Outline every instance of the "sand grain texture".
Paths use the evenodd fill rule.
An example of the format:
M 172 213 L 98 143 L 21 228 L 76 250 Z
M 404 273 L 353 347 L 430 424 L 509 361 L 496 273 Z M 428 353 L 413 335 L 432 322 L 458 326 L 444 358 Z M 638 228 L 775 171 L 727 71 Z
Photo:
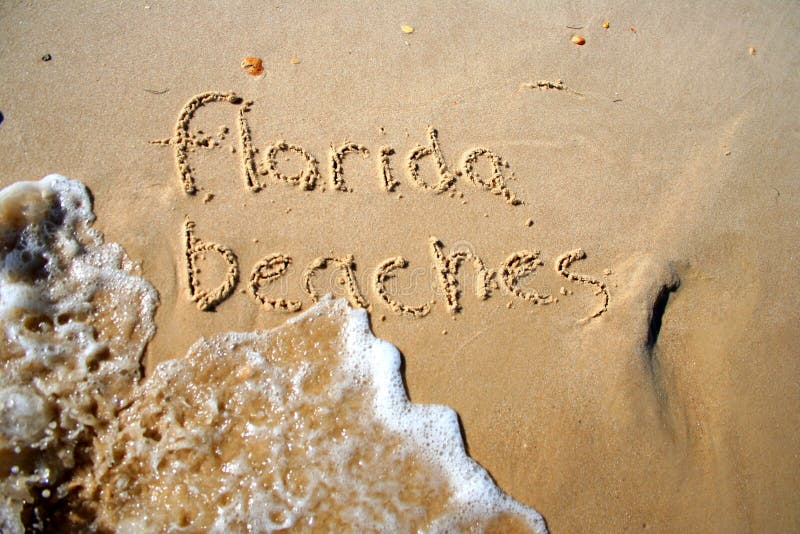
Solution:
M 155 363 L 184 354 L 200 336 L 273 327 L 284 322 L 294 300 L 307 309 L 313 300 L 303 289 L 303 272 L 314 264 L 313 292 L 347 294 L 338 283 L 343 262 L 372 314 L 374 333 L 402 350 L 411 400 L 452 406 L 461 418 L 469 452 L 512 497 L 539 510 L 553 532 L 642 530 L 671 531 L 797 531 L 800 527 L 800 332 L 794 251 L 800 222 L 800 117 L 800 9 L 793 3 L 719 2 L 681 8 L 654 2 L 490 5 L 449 1 L 427 4 L 183 3 L 3 3 L 0 7 L 0 186 L 56 172 L 83 181 L 93 193 L 97 229 L 125 248 L 160 294 L 156 333 L 147 350 L 146 373 Z M 539 307 L 498 287 L 482 300 L 471 260 L 459 262 L 459 313 L 450 314 L 431 255 L 430 237 L 497 272 L 514 252 L 538 251 L 542 265 L 519 281 L 519 288 L 558 301 Z M 200 311 L 189 297 L 184 228 L 186 219 L 196 222 L 194 237 L 234 250 L 241 272 L 236 288 L 211 311 Z M 234 93 L 252 105 L 211 102 L 199 109 L 189 127 L 195 138 L 186 155 L 194 182 L 176 167 L 176 121 L 187 100 L 207 92 Z M 224 279 L 226 265 L 210 251 L 199 276 L 207 290 Z M 275 281 L 254 270 L 276 256 L 291 258 Z M 263 58 L 265 76 L 247 76 L 239 64 L 246 55 Z M 568 26 L 580 26 L 585 45 L 574 46 Z M 380 265 L 387 294 L 374 291 Z M 556 260 L 572 252 L 562 274 Z M 320 175 L 304 169 L 314 157 Z

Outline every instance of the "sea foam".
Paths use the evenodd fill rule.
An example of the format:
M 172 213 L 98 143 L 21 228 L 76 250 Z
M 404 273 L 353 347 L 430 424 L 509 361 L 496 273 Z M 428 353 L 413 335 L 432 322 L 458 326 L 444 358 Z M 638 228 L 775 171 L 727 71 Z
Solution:
M 135 274 L 136 268 L 117 244 L 104 244 L 101 235 L 89 226 L 94 219 L 90 198 L 83 184 L 52 174 L 37 182 L 21 182 L 0 190 L 0 420 L 0 529 L 4 532 L 24 532 L 23 519 L 29 528 L 44 528 L 54 504 L 68 498 L 75 490 L 68 483 L 89 451 L 96 433 L 117 415 L 140 374 L 140 357 L 155 329 L 152 319 L 158 299 L 153 287 Z
M 465 532 L 545 532 L 544 522 L 536 512 L 502 493 L 482 467 L 466 456 L 455 412 L 447 407 L 411 404 L 407 399 L 400 372 L 401 356 L 394 346 L 371 335 L 366 312 L 328 298 L 274 330 L 246 333 L 228 333 L 197 341 L 184 358 L 159 363 L 149 378 L 138 384 L 141 354 L 152 333 L 156 294 L 117 245 L 103 244 L 100 234 L 88 227 L 93 218 L 86 188 L 61 176 L 49 176 L 40 182 L 13 185 L 0 193 L 0 233 L 2 249 L 0 308 L 4 337 L 0 383 L 0 489 L 0 526 L 5 533 L 65 524 L 81 529 L 126 532 L 271 532 L 278 531 Z

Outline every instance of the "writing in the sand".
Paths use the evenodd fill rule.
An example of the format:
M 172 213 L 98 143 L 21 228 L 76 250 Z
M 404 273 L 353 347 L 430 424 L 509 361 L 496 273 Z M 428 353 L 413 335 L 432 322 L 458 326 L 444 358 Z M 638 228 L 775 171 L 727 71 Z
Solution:
M 304 190 L 350 191 L 345 179 L 343 166 L 345 155 L 353 153 L 369 157 L 370 150 L 363 145 L 347 142 L 338 147 L 331 145 L 328 161 L 328 188 L 322 183 L 318 160 L 303 147 L 280 140 L 267 147 L 261 161 L 257 161 L 246 114 L 253 104 L 232 93 L 206 92 L 191 98 L 180 112 L 173 137 L 151 143 L 173 147 L 178 174 L 184 193 L 194 195 L 198 190 L 188 154 L 195 148 L 213 146 L 213 138 L 190 131 L 191 120 L 200 108 L 211 103 L 229 103 L 237 106 L 240 162 L 244 187 L 253 193 L 262 190 L 271 181 L 289 182 Z M 519 250 L 512 253 L 496 268 L 487 267 L 481 257 L 469 250 L 447 250 L 445 244 L 435 237 L 431 237 L 427 246 L 445 308 L 453 314 L 460 310 L 461 289 L 457 274 L 463 265 L 471 265 L 476 275 L 475 295 L 484 301 L 499 291 L 526 302 L 542 305 L 558 302 L 558 298 L 523 287 L 521 280 L 533 273 L 544 264 L 539 250 Z M 455 184 L 460 179 L 503 198 L 510 205 L 519 205 L 523 202 L 508 188 L 506 173 L 510 167 L 501 156 L 486 147 L 474 147 L 463 153 L 458 170 L 452 170 L 442 153 L 435 128 L 429 126 L 426 132 L 427 143 L 411 149 L 406 158 L 406 172 L 413 187 L 436 194 L 448 192 L 455 198 Z M 198 237 L 195 222 L 187 219 L 182 229 L 189 298 L 203 311 L 212 310 L 232 295 L 240 281 L 240 265 L 236 254 L 229 247 Z M 263 257 L 252 267 L 247 282 L 247 292 L 266 309 L 288 312 L 300 311 L 303 301 L 270 295 L 269 290 L 286 272 L 293 260 L 289 255 L 278 252 Z M 302 289 L 313 302 L 322 297 L 314 279 L 324 270 L 334 269 L 352 307 L 372 308 L 355 277 L 355 261 L 352 255 L 318 257 L 305 266 L 302 277 Z M 370 280 L 371 291 L 391 313 L 416 317 L 426 316 L 435 304 L 434 300 L 418 304 L 404 303 L 388 289 L 388 283 L 400 269 L 408 268 L 408 262 L 402 255 L 384 259 L 375 267 Z M 556 272 L 570 282 L 590 287 L 599 298 L 599 306 L 584 319 L 597 318 L 608 309 L 609 295 L 605 282 L 594 276 L 572 272 L 572 264 L 586 257 L 581 248 L 558 255 L 553 265 Z M 393 175 L 390 158 L 395 152 L 391 146 L 380 146 L 377 159 L 377 182 L 383 191 L 392 194 L 400 183 Z M 223 281 L 214 287 L 204 287 L 200 275 L 200 263 L 209 253 L 218 255 L 227 267 Z M 280 152 L 293 152 L 301 156 L 305 166 L 297 175 L 288 176 L 278 171 L 276 158 Z M 424 158 L 431 158 L 434 163 L 435 181 L 425 181 L 421 175 L 419 163 Z M 484 157 L 491 167 L 491 176 L 485 179 L 477 172 L 477 161 Z M 562 287 L 562 294 L 572 293 Z

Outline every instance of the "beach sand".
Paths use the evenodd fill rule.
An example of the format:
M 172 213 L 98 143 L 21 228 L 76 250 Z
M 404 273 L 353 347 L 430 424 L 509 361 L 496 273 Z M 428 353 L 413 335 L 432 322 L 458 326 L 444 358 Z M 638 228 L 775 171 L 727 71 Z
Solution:
M 247 289 L 253 266 L 270 253 L 292 257 L 288 271 L 266 292 L 312 306 L 303 288 L 303 270 L 316 259 L 353 257 L 355 282 L 369 307 L 372 331 L 402 351 L 406 386 L 412 402 L 444 404 L 457 411 L 469 453 L 505 492 L 543 515 L 551 532 L 634 531 L 797 531 L 800 527 L 800 337 L 795 255 L 800 215 L 800 116 L 800 9 L 788 3 L 714 2 L 692 7 L 636 2 L 533 3 L 325 4 L 230 2 L 207 4 L 152 1 L 113 6 L 85 1 L 58 5 L 9 1 L 0 6 L 0 186 L 56 172 L 84 182 L 93 194 L 97 230 L 126 250 L 158 292 L 157 331 L 146 351 L 145 372 L 161 361 L 182 356 L 200 336 L 277 327 L 294 314 L 268 310 Z M 227 126 L 217 148 L 191 147 L 189 157 L 197 192 L 189 196 L 176 166 L 176 122 L 187 100 L 209 91 L 235 94 L 253 103 L 245 114 L 259 163 L 277 139 L 299 146 L 319 160 L 319 176 L 313 191 L 258 175 L 264 186 L 257 193 L 246 187 L 236 105 L 215 101 L 199 109 L 189 129 L 215 135 Z M 478 298 L 472 264 L 461 267 L 460 311 L 448 311 L 431 249 L 430 238 L 440 239 L 445 253 L 469 250 L 498 272 L 514 251 L 537 251 L 542 264 L 515 287 L 553 297 L 549 303 L 520 298 L 501 283 L 487 299 Z M 235 253 L 241 273 L 232 294 L 205 312 L 189 298 L 185 220 L 193 221 L 196 239 L 221 244 Z M 444 193 L 413 185 L 406 157 L 417 145 L 429 147 L 428 127 L 436 128 L 438 145 L 455 185 Z M 470 181 L 460 161 L 474 148 L 487 147 L 509 164 L 501 169 L 507 186 L 523 203 L 515 205 Z M 378 264 L 397 255 L 406 258 L 409 268 L 396 270 L 392 294 L 411 307 L 434 301 L 427 316 L 399 315 L 381 300 L 372 277 Z M 354 150 L 343 158 L 344 192 L 331 186 L 329 152 L 351 142 L 367 147 L 368 158 Z M 220 284 L 225 273 L 211 251 L 200 275 L 205 288 Z M 292 175 L 305 164 L 295 152 L 278 150 L 275 170 Z M 391 147 L 390 172 L 399 185 L 390 193 L 381 178 L 380 148 Z M 556 268 L 557 258 L 581 248 L 586 254 L 565 267 L 585 278 L 571 280 Z M 432 155 L 420 159 L 419 177 L 432 188 L 439 179 Z M 328 268 L 312 281 L 321 292 L 343 293 Z M 240 63 L 247 56 L 263 58 L 263 76 L 246 75 Z M 481 157 L 477 168 L 488 183 L 488 158 Z

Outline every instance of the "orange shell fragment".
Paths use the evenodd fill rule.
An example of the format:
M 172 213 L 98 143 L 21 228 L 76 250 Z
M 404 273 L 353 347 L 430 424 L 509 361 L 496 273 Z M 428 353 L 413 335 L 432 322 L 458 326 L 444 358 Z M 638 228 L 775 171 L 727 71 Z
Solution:
M 261 75 L 264 71 L 262 59 L 254 57 L 245 57 L 242 61 L 241 65 L 245 72 L 250 75 L 255 76 Z

